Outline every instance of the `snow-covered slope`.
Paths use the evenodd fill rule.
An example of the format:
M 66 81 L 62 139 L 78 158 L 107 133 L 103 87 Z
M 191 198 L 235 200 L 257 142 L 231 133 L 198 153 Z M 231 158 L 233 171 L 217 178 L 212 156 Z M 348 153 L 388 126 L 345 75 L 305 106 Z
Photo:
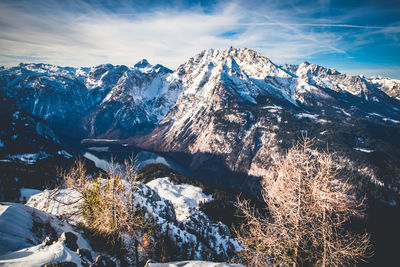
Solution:
M 360 147 L 357 140 L 365 140 L 374 152 L 368 157 L 361 155 L 362 159 L 372 163 L 371 168 L 385 174 L 382 180 L 400 180 L 394 167 L 400 160 L 397 138 L 400 125 L 400 102 L 396 97 L 399 85 L 396 80 L 344 75 L 335 70 L 304 62 L 299 65 L 286 65 L 280 66 L 249 48 L 231 48 L 223 50 L 205 50 L 191 58 L 173 72 L 159 65 L 153 66 L 143 59 L 133 67 L 105 65 L 89 68 L 64 68 L 41 64 L 25 64 L 12 68 L 0 69 L 0 90 L 8 97 L 15 97 L 22 107 L 46 120 L 53 129 L 64 136 L 80 137 L 129 138 L 133 144 L 155 151 L 166 152 L 213 182 L 231 186 L 244 184 L 242 180 L 232 182 L 230 172 L 258 176 L 263 174 L 270 161 L 285 150 L 300 135 L 306 132 L 319 139 L 321 145 L 327 143 L 344 153 L 358 157 L 353 147 Z M 219 182 L 213 176 L 213 172 L 223 170 L 228 180 Z M 383 153 L 381 157 L 373 157 L 377 153 Z
M 149 263 L 144 267 L 243 267 L 243 265 L 236 264 L 218 263 L 214 262 L 198 261 L 183 261 L 179 262 L 159 263 Z
M 160 65 L 151 66 L 147 61 L 143 60 L 131 68 L 124 66 L 108 64 L 90 68 L 81 68 L 61 67 L 45 64 L 21 64 L 16 67 L 0 69 L 0 91 L 8 98 L 15 98 L 21 106 L 33 114 L 45 120 L 58 132 L 72 138 L 80 138 L 90 136 L 101 136 L 126 137 L 138 132 L 146 131 L 160 121 L 174 103 L 179 93 L 179 86 L 169 82 L 166 78 L 171 71 Z
M 202 192 L 201 188 L 188 184 L 184 184 L 176 185 L 170 182 L 168 177 L 163 178 L 158 178 L 153 180 L 146 184 L 148 186 L 156 192 L 161 197 L 170 201 L 174 207 L 177 221 L 184 221 L 189 219 L 191 210 L 198 209 L 200 202 L 204 202 L 212 200 L 212 196 L 206 195 Z
M 73 234 L 77 237 L 76 242 L 76 246 L 82 249 L 92 250 L 87 240 L 77 231 L 71 226 L 54 216 L 25 205 L 14 203 L 0 203 L 0 266 L 21 266 L 25 267 L 32 266 L 41 266 L 47 263 L 58 262 L 73 262 L 82 267 L 80 255 L 68 245 L 61 237 L 63 233 L 68 232 Z M 94 253 L 93 257 L 98 254 Z M 49 239 L 45 240 L 46 236 Z
M 218 254 L 222 258 L 230 256 L 232 252 L 240 249 L 237 241 L 232 238 L 228 227 L 220 222 L 212 222 L 198 207 L 199 201 L 206 201 L 212 198 L 203 194 L 200 188 L 191 185 L 183 184 L 176 185 L 171 183 L 167 177 L 153 180 L 146 185 L 139 182 L 135 184 L 135 202 L 137 206 L 142 208 L 147 214 L 151 216 L 159 227 L 160 231 L 169 237 L 175 245 L 181 249 L 185 248 L 189 251 L 185 252 L 194 259 L 210 259 Z M 79 193 L 71 189 L 61 189 L 59 190 L 46 190 L 42 193 L 32 196 L 26 204 L 51 214 L 63 217 L 72 224 L 76 224 L 85 220 L 79 215 Z M 129 183 L 124 181 L 126 188 L 132 187 Z M 64 205 L 69 202 L 72 205 Z
M 52 215 L 25 205 L 14 203 L 0 203 L 0 266 L 25 267 L 31 267 L 42 266 L 53 263 L 64 264 L 75 264 L 79 267 L 84 266 L 116 266 L 114 262 L 110 262 L 111 258 L 102 256 L 91 248 L 88 241 L 83 236 L 80 229 L 70 225 L 64 221 L 65 217 Z M 151 261 L 145 266 L 183 266 L 192 267 L 196 266 L 211 267 L 239 267 L 243 265 L 210 262 L 206 261 L 188 261 L 165 263 L 155 263 Z M 41 197 L 39 193 L 33 201 L 37 202 Z M 70 200 L 64 196 L 62 200 Z M 98 265 L 102 260 L 103 264 Z M 104 261 L 108 259 L 108 263 Z
M 388 95 L 392 97 L 396 98 L 400 100 L 400 80 L 391 79 L 382 77 L 373 77 L 367 80 L 369 81 L 369 82 L 377 86 L 380 90 L 384 92 Z
M 182 85 L 183 90 L 175 105 L 166 116 L 149 135 L 132 140 L 135 144 L 156 151 L 168 152 L 170 156 L 183 161 L 189 159 L 190 168 L 212 182 L 232 186 L 246 184 L 241 180 L 235 181 L 229 172 L 259 176 L 263 175 L 270 161 L 278 155 L 303 133 L 307 132 L 321 141 L 347 153 L 352 149 L 359 138 L 376 143 L 384 154 L 400 162 L 400 154 L 394 149 L 400 145 L 393 140 L 399 132 L 400 123 L 400 102 L 380 91 L 378 87 L 363 77 L 343 75 L 334 70 L 305 62 L 297 66 L 278 66 L 265 57 L 249 49 L 240 49 L 230 48 L 225 50 L 206 50 L 191 58 L 177 69 L 170 77 Z M 212 174 L 221 170 L 225 171 L 226 180 L 219 174 L 219 180 L 211 178 Z M 335 137 L 319 134 L 324 131 L 337 133 Z M 371 124 L 376 125 L 377 132 L 371 133 Z M 400 180 L 397 174 L 393 180 Z M 350 135 L 345 142 L 345 134 Z
M 67 167 L 74 163 L 73 153 L 61 140 L 48 125 L 46 121 L 37 117 L 21 108 L 16 103 L 11 103 L 2 98 L 0 93 L 0 196 L 0 200 L 15 201 L 18 199 L 19 188 L 24 187 L 29 187 L 40 188 L 55 182 L 57 168 L 62 167 Z
M 171 71 L 160 65 L 151 66 L 147 61 L 143 60 L 130 69 L 124 72 L 112 88 L 101 101 L 85 119 L 86 126 L 90 136 L 103 136 L 115 138 L 125 138 L 137 133 L 149 131 L 163 118 L 174 104 L 180 92 L 180 86 L 170 82 L 167 77 Z
M 46 246 L 40 244 L 32 247 L 30 247 L 16 251 L 0 256 L 0 263 L 2 266 L 23 267 L 33 267 L 42 266 L 49 263 L 62 262 L 72 262 L 80 267 L 82 266 L 80 257 L 76 253 L 72 251 L 61 242 L 58 242 L 53 244 Z

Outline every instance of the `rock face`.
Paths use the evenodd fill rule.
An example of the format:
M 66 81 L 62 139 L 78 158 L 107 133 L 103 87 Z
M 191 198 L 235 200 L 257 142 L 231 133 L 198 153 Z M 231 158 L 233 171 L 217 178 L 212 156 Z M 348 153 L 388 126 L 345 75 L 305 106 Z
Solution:
M 64 221 L 57 217 L 28 206 L 16 203 L 6 203 L 4 202 L 0 204 L 0 261 L 2 265 L 11 266 L 82 266 L 83 260 L 76 252 L 79 243 L 80 250 L 93 251 L 86 238 L 82 235 L 78 229 L 73 227 Z
M 360 158 L 368 162 L 373 168 L 378 168 L 385 161 L 356 148 L 368 148 L 384 158 L 400 163 L 399 144 L 396 138 L 400 133 L 400 102 L 380 91 L 377 85 L 362 77 L 344 75 L 334 70 L 305 62 L 295 66 L 278 66 L 263 56 L 251 50 L 230 48 L 226 50 L 208 50 L 200 53 L 178 68 L 171 76 L 182 84 L 183 90 L 175 105 L 155 129 L 149 135 L 133 140 L 136 144 L 145 148 L 166 153 L 185 162 L 196 172 L 212 182 L 243 188 L 243 180 L 234 180 L 231 172 L 262 176 L 271 160 L 291 146 L 293 141 L 303 134 L 317 138 L 317 143 L 322 147 L 328 144 L 331 149 L 345 152 L 349 157 Z M 394 166 L 385 165 L 396 178 L 377 174 L 382 181 L 392 185 L 400 180 Z M 206 178 L 222 169 L 226 173 L 214 178 Z M 244 186 L 251 190 L 251 184 Z
M 58 133 L 71 138 L 96 137 L 111 137 L 118 138 L 130 136 L 136 133 L 145 131 L 155 126 L 168 111 L 174 103 L 179 92 L 179 88 L 176 84 L 168 82 L 166 78 L 171 71 L 160 65 L 151 66 L 147 61 L 141 61 L 132 68 L 124 66 L 114 66 L 110 64 L 89 68 L 80 68 L 60 67 L 44 64 L 21 64 L 17 67 L 0 70 L 0 91 L 6 98 L 14 98 L 22 107 L 36 116 L 46 120 Z
M 70 232 L 63 232 L 60 237 L 58 241 L 63 242 L 64 242 L 67 247 L 73 251 L 75 251 L 78 249 L 77 240 L 77 236 L 74 234 Z
M 249 49 L 230 48 L 225 50 L 205 50 L 188 60 L 173 72 L 160 65 L 151 65 L 145 60 L 138 62 L 134 67 L 103 65 L 91 68 L 64 68 L 42 64 L 23 64 L 17 67 L 0 69 L 0 89 L 6 98 L 14 98 L 20 106 L 43 119 L 62 137 L 69 136 L 76 139 L 91 137 L 115 139 L 126 138 L 132 143 L 143 148 L 164 153 L 186 165 L 200 177 L 213 183 L 232 186 L 252 191 L 253 181 L 248 179 L 248 175 L 262 176 L 273 158 L 283 153 L 302 133 L 316 138 L 318 145 L 339 151 L 350 158 L 364 161 L 375 177 L 369 176 L 369 180 L 377 179 L 386 188 L 399 188 L 399 173 L 395 166 L 400 166 L 400 145 L 398 140 L 400 125 L 399 81 L 379 77 L 369 79 L 359 76 L 344 75 L 335 70 L 304 62 L 299 65 L 288 65 L 278 66 L 267 58 Z
M 400 99 L 400 80 L 396 80 L 387 78 L 379 77 L 373 77 L 370 79 L 368 79 L 369 82 L 377 86 L 380 90 L 384 92 L 388 95 L 397 99 Z
M 180 92 L 178 85 L 169 82 L 167 75 L 172 71 L 160 65 L 152 66 L 145 61 L 138 63 L 135 68 L 125 71 L 107 94 L 93 110 L 84 120 L 89 136 L 115 138 L 125 138 L 133 135 L 137 133 L 147 132 L 153 128 L 165 115 L 175 103 L 177 97 Z
M 24 187 L 39 188 L 56 183 L 56 167 L 67 167 L 74 163 L 73 153 L 61 140 L 48 125 L 46 121 L 30 113 L 16 104 L 1 97 L 0 102 L 0 200 L 15 201 L 19 198 L 19 188 Z

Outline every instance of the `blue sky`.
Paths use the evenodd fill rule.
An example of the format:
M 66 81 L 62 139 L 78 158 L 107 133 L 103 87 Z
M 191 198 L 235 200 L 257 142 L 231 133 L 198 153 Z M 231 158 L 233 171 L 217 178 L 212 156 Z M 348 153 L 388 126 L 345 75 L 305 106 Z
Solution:
M 142 0 L 96 1 L 72 0 L 65 1 L 43 0 L 9 1 L 3 0 L 0 3 L 0 65 L 11 66 L 23 62 L 42 62 L 66 66 L 91 66 L 105 63 L 133 65 L 142 58 L 146 58 L 153 64 L 159 63 L 173 69 L 201 50 L 210 48 L 223 49 L 233 46 L 250 48 L 259 52 L 278 64 L 296 64 L 306 61 L 337 69 L 341 72 L 350 74 L 377 75 L 400 79 L 400 1 L 332 1 L 328 0 L 310 1 L 277 1 L 273 0 L 261 1 L 153 1 Z

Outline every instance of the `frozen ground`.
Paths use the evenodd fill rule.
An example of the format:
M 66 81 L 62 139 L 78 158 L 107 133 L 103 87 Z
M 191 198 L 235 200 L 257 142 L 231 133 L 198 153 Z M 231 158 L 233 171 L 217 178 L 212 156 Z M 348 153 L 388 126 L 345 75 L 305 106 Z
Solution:
M 167 200 L 171 201 L 174 207 L 177 218 L 177 220 L 182 221 L 188 219 L 190 214 L 190 209 L 198 209 L 200 201 L 201 202 L 213 200 L 211 195 L 206 195 L 202 192 L 201 188 L 191 185 L 187 184 L 183 184 L 177 185 L 171 183 L 168 177 L 158 178 L 146 184 L 151 188 L 158 193 L 158 195 Z
M 55 216 L 43 212 L 31 207 L 22 204 L 14 203 L 0 203 L 0 266 L 17 266 L 26 267 L 41 266 L 47 263 L 63 261 L 71 261 L 82 267 L 81 260 L 78 254 L 65 246 L 65 242 L 57 241 L 49 245 L 42 244 L 42 241 L 53 232 L 58 237 L 64 232 L 72 232 L 78 237 L 77 244 L 80 248 L 84 248 L 92 250 L 87 241 L 70 225 L 60 220 Z
M 220 263 L 204 261 L 181 261 L 181 262 L 161 263 L 150 263 L 145 267 L 244 267 L 243 265 L 235 264 Z

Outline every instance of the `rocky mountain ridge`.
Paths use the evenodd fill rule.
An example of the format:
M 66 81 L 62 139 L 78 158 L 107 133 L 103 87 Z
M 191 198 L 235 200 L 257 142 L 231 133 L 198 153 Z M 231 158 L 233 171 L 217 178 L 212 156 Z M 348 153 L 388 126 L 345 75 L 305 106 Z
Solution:
M 138 62 L 134 67 L 106 65 L 89 68 L 64 68 L 43 64 L 23 64 L 19 66 L 0 70 L 0 89 L 7 98 L 13 98 L 26 110 L 46 120 L 59 136 L 79 139 L 86 137 L 117 139 L 127 139 L 129 143 L 145 149 L 165 153 L 187 165 L 200 176 L 209 178 L 210 182 L 242 188 L 249 176 L 262 176 L 272 159 L 281 154 L 300 136 L 305 133 L 317 139 L 319 145 L 344 153 L 346 157 L 362 159 L 375 175 L 368 178 L 376 184 L 376 180 L 392 188 L 397 186 L 399 178 L 394 166 L 399 166 L 399 148 L 400 102 L 395 96 L 399 89 L 397 81 L 383 78 L 370 78 L 344 75 L 335 70 L 304 62 L 299 65 L 279 65 L 249 48 L 231 48 L 223 50 L 206 49 L 172 71 L 160 65 L 151 65 L 145 60 Z M 235 182 L 229 178 L 232 173 L 244 175 Z M 215 178 L 215 172 L 222 171 L 227 178 Z
M 225 50 L 204 50 L 173 71 L 159 65 L 151 65 L 144 59 L 131 67 L 108 64 L 90 68 L 59 67 L 46 64 L 24 64 L 10 68 L 0 68 L 0 168 L 0 197 L 17 202 L 5 193 L 13 192 L 28 196 L 38 191 L 23 187 L 42 189 L 48 179 L 58 178 L 55 165 L 64 162 L 73 163 L 75 154 L 64 141 L 87 139 L 88 146 L 107 153 L 110 145 L 127 148 L 136 147 L 155 152 L 177 162 L 196 178 L 208 182 L 201 192 L 198 181 L 187 178 L 178 180 L 179 174 L 166 174 L 161 166 L 143 167 L 142 181 L 137 183 L 137 203 L 171 241 L 169 248 L 180 248 L 180 254 L 192 259 L 228 260 L 238 246 L 228 228 L 236 215 L 234 194 L 247 192 L 257 196 L 260 177 L 264 175 L 275 158 L 281 156 L 302 136 L 314 138 L 316 148 L 329 151 L 341 170 L 340 176 L 354 184 L 357 192 L 368 197 L 368 227 L 376 243 L 378 262 L 392 259 L 398 239 L 398 212 L 400 200 L 400 118 L 399 81 L 378 77 L 349 76 L 334 70 L 306 62 L 296 65 L 278 65 L 252 50 L 230 48 Z M 78 266 L 88 259 L 68 247 L 62 238 L 40 244 L 46 229 L 39 227 L 39 235 L 33 232 L 31 215 L 38 214 L 45 219 L 36 221 L 65 226 L 71 218 L 63 217 L 63 211 L 73 211 L 73 207 L 62 208 L 57 200 L 73 200 L 74 192 L 48 189 L 32 198 L 27 204 L 54 215 L 45 214 L 21 204 L 1 205 L 1 217 L 15 221 L 26 218 L 17 238 L 23 246 L 1 252 L 0 263 L 18 260 L 22 263 L 39 265 L 52 260 L 74 260 Z M 78 229 L 68 225 L 62 232 Z M 10 237 L 5 244 L 13 244 L 15 237 Z M 62 257 L 52 257 L 59 251 L 63 251 Z M 97 266 L 94 259 L 86 262 Z M 24 216 L 28 209 L 31 216 Z M 79 244 L 80 248 L 91 248 Z M 77 232 L 78 240 L 83 237 Z M 225 191 L 218 191 L 222 186 Z
M 148 132 L 157 125 L 177 102 L 177 98 L 200 97 L 209 94 L 210 88 L 223 83 L 226 88 L 237 88 L 230 91 L 232 102 L 238 95 L 241 103 L 255 103 L 255 97 L 268 95 L 296 105 L 310 99 L 318 100 L 332 97 L 324 88 L 341 93 L 347 93 L 374 102 L 385 100 L 391 102 L 382 92 L 388 92 L 389 96 L 397 97 L 400 83 L 396 80 L 378 77 L 368 79 L 358 76 L 341 75 L 338 71 L 306 62 L 299 65 L 288 65 L 278 66 L 267 58 L 250 49 L 240 49 L 230 48 L 225 50 L 204 50 L 180 66 L 174 72 L 158 64 L 153 66 L 145 60 L 140 61 L 132 67 L 107 64 L 89 68 L 60 67 L 46 64 L 21 64 L 16 67 L 0 69 L 0 89 L 6 97 L 15 98 L 23 108 L 35 115 L 44 119 L 58 132 L 82 137 L 112 137 L 117 139 L 130 137 L 139 133 Z M 218 102 L 212 102 L 217 111 L 222 105 Z M 74 125 L 72 132 L 65 129 Z
M 173 259 L 179 259 L 179 254 L 185 259 L 206 260 L 221 259 L 229 259 L 234 252 L 240 249 L 238 242 L 232 235 L 228 227 L 220 222 L 214 222 L 203 212 L 199 210 L 199 201 L 210 201 L 213 197 L 205 195 L 199 187 L 183 183 L 172 183 L 168 177 L 163 177 L 152 180 L 146 184 L 139 182 L 131 184 L 123 179 L 125 189 L 134 188 L 135 207 L 145 213 L 147 218 L 152 218 L 157 228 L 154 233 L 156 236 L 154 242 L 158 242 L 162 235 L 169 239 L 168 250 L 175 251 L 176 255 L 168 255 Z M 53 190 L 46 190 L 30 197 L 26 205 L 58 217 L 80 229 L 79 226 L 86 223 L 84 218 L 81 214 L 82 197 L 77 190 L 68 188 Z M 150 257 L 149 252 L 158 248 L 147 248 L 143 247 L 144 242 L 140 241 L 140 261 L 144 262 Z M 132 241 L 127 235 L 125 242 L 129 248 Z M 185 215 L 179 214 L 184 210 Z
M 172 71 L 160 65 L 151 66 L 147 61 L 142 61 L 131 68 L 124 66 L 108 64 L 90 68 L 81 68 L 61 67 L 44 64 L 21 64 L 17 67 L 5 68 L 0 71 L 0 89 L 5 97 L 15 99 L 25 109 L 33 114 L 46 120 L 59 134 L 74 138 L 109 136 L 114 135 L 119 138 L 129 136 L 152 127 L 168 112 L 170 105 L 174 104 L 175 86 L 166 83 L 166 76 Z
M 133 143 L 144 148 L 165 153 L 183 161 L 201 176 L 208 177 L 224 168 L 225 175 L 220 174 L 219 180 L 212 178 L 208 182 L 240 187 L 245 183 L 242 179 L 235 181 L 231 172 L 247 175 L 261 176 L 267 171 L 269 162 L 282 153 L 300 136 L 307 133 L 311 137 L 315 137 L 320 145 L 345 153 L 346 157 L 360 158 L 370 166 L 371 171 L 377 169 L 377 173 L 368 177 L 371 181 L 378 177 L 384 185 L 385 180 L 380 173 L 383 165 L 395 172 L 388 162 L 399 162 L 399 142 L 395 140 L 399 133 L 400 120 L 400 102 L 381 91 L 376 85 L 359 76 L 346 76 L 336 71 L 305 62 L 297 66 L 279 66 L 252 50 L 231 48 L 226 50 L 206 50 L 190 59 L 173 73 L 185 89 L 178 98 L 176 104 L 154 130 L 148 136 L 133 138 Z M 387 184 L 398 183 L 399 178 L 396 174 Z

